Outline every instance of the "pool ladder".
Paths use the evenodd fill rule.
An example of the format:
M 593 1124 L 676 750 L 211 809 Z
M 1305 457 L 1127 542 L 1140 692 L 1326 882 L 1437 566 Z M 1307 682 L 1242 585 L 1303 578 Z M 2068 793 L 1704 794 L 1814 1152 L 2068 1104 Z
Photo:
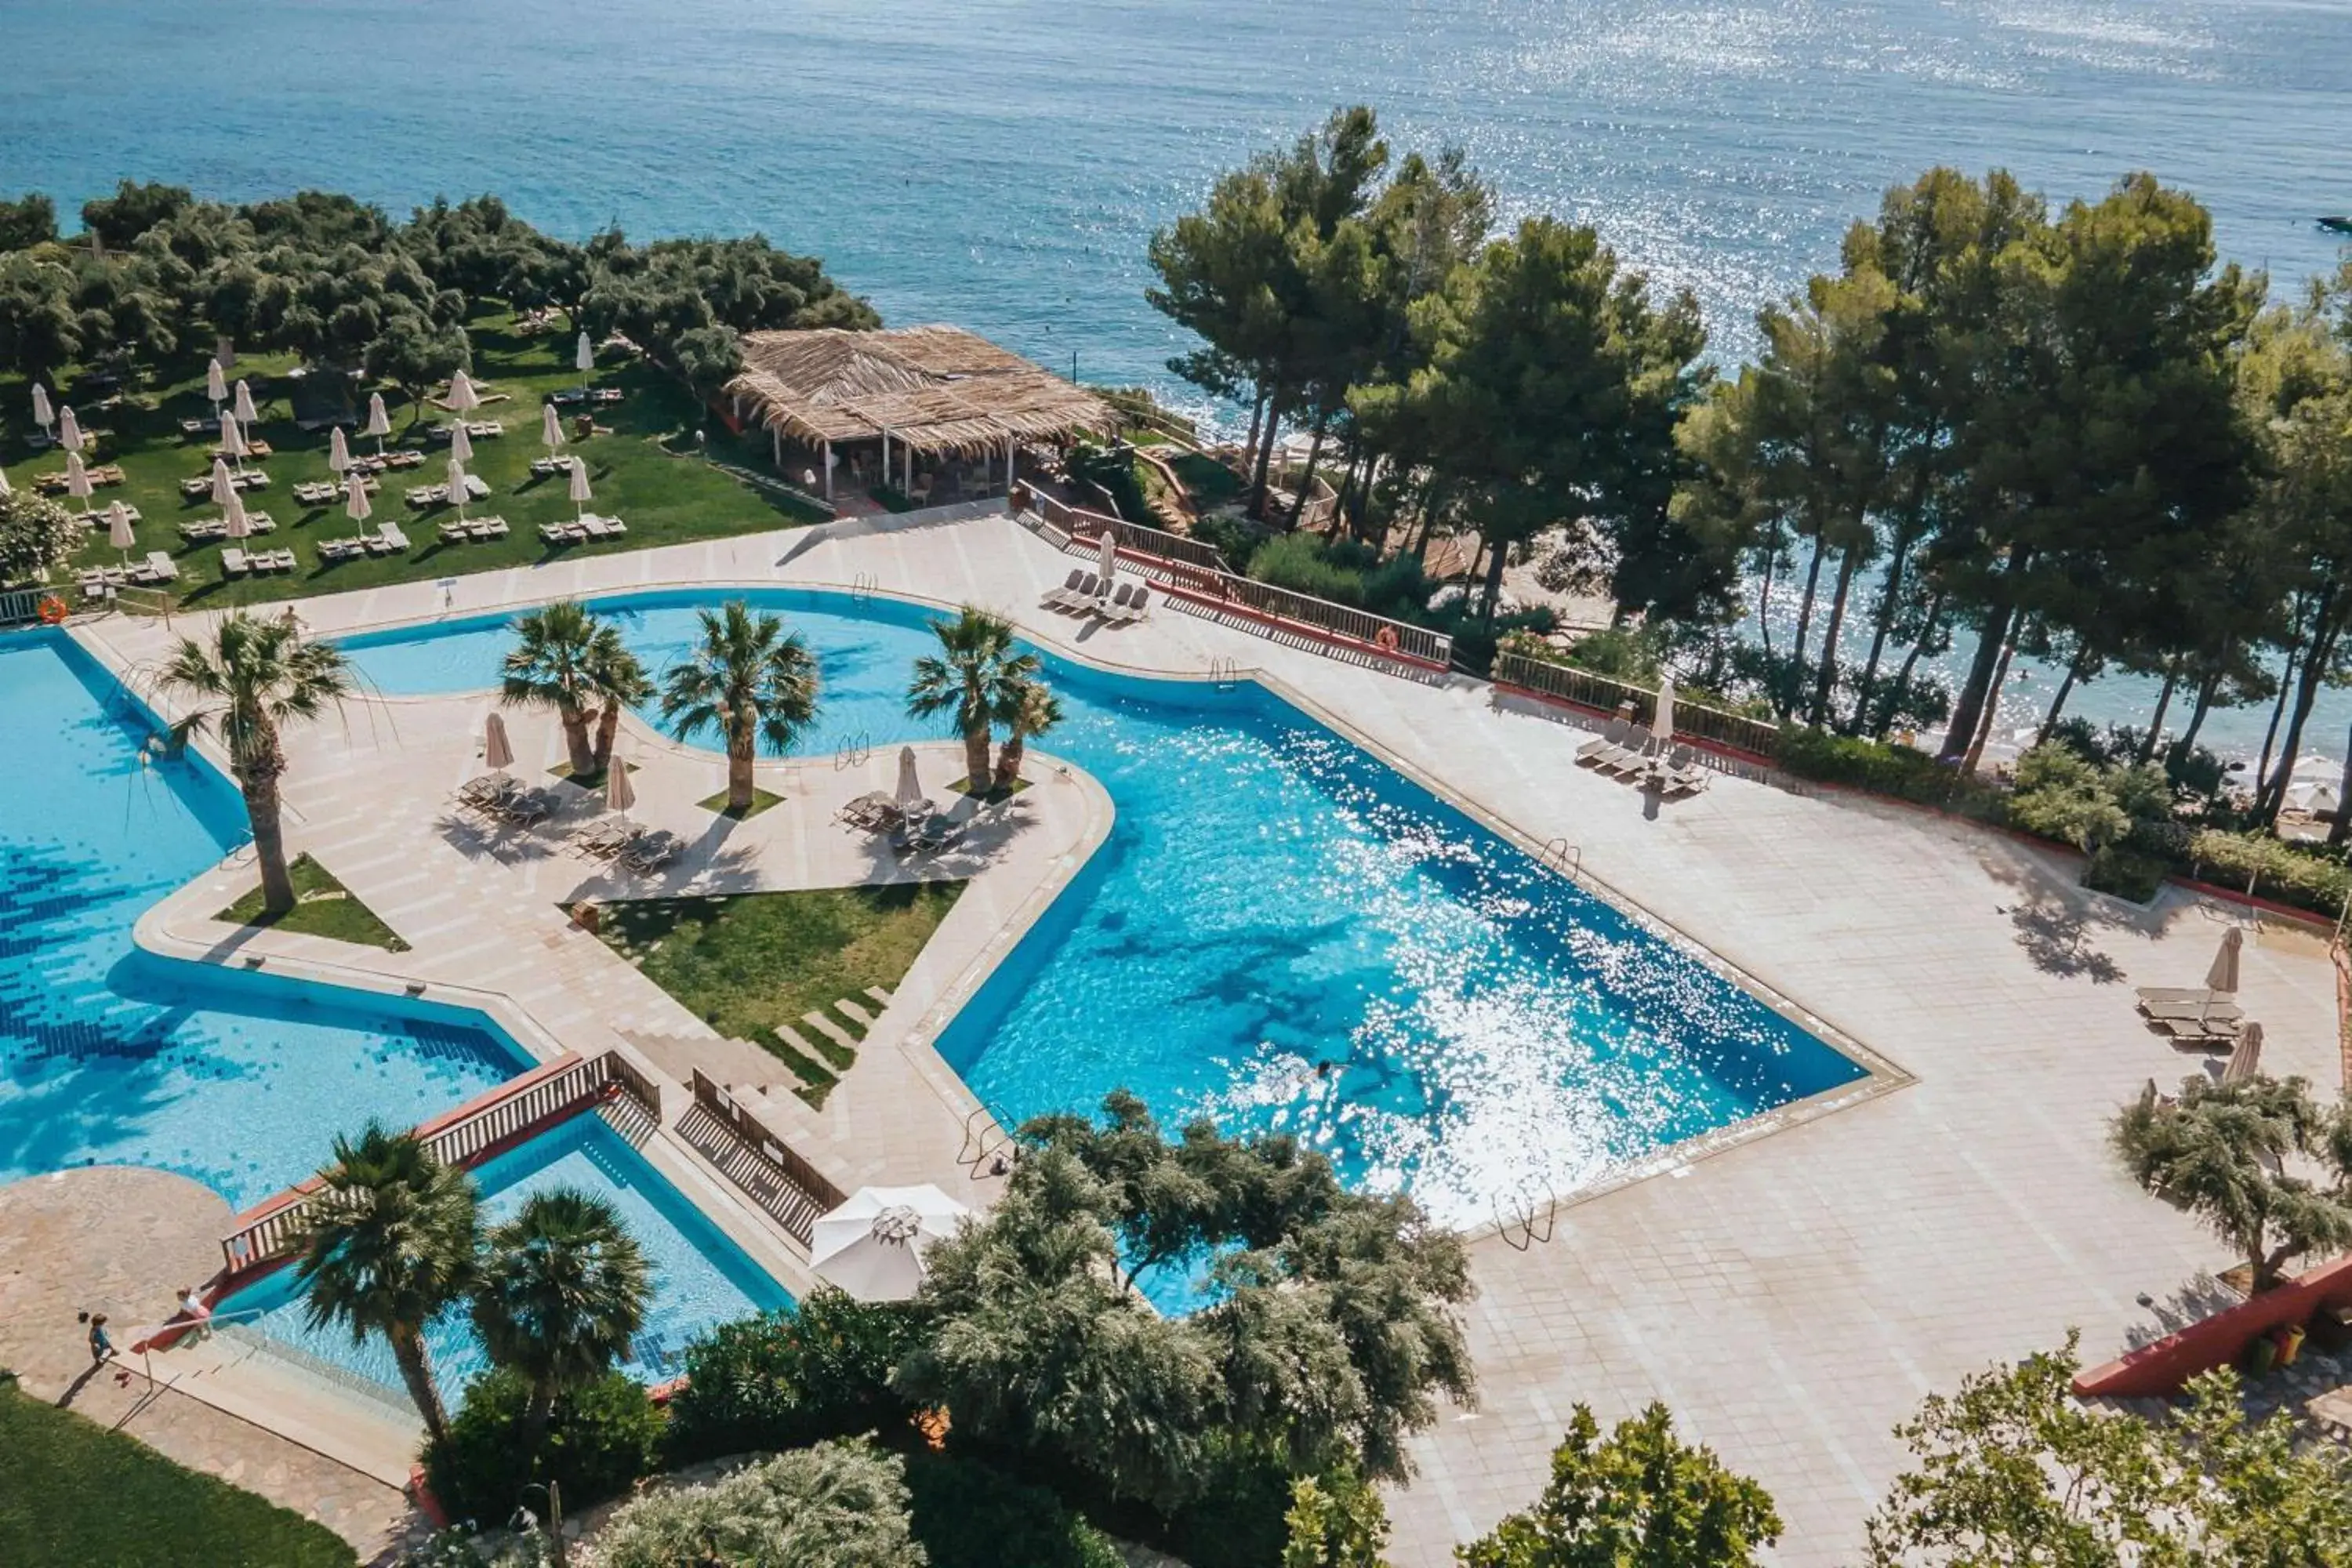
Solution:
M 1554 837 L 1544 846 L 1538 856 L 1538 863 L 1573 882 L 1580 882 L 1580 848 L 1563 837 Z
M 835 754 L 834 763 L 836 772 L 865 764 L 870 758 L 872 752 L 871 731 L 861 731 L 849 738 Z
M 971 1180 L 977 1181 L 1007 1174 L 1020 1154 L 1019 1145 L 1010 1130 L 1016 1123 L 993 1101 L 982 1099 L 964 1120 L 962 1142 L 956 1162 L 966 1168 Z M 991 1126 L 996 1130 L 996 1136 L 991 1140 Z
M 1220 657 L 1212 659 L 1208 668 L 1208 679 L 1220 690 L 1230 690 L 1244 679 L 1238 661 L 1231 658 Z
M 1491 1201 L 1498 1236 L 1516 1250 L 1527 1251 L 1538 1243 L 1549 1244 L 1554 1235 L 1558 1197 L 1549 1184 L 1539 1182 L 1522 1185 L 1511 1194 L 1507 1212 L 1500 1196 Z M 1541 1202 L 1538 1201 L 1534 1188 L 1540 1188 Z
M 864 603 L 875 596 L 879 591 L 878 576 L 870 573 L 860 573 L 854 578 L 849 592 L 854 602 Z

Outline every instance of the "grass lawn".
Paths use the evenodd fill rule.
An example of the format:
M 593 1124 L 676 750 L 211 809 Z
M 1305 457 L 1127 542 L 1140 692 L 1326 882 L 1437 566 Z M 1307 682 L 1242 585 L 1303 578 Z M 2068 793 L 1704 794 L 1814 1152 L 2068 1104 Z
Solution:
M 782 803 L 782 795 L 755 785 L 751 803 L 739 813 L 729 806 L 729 793 L 724 789 L 698 803 L 700 808 L 736 821 L 746 821 Z
M 398 952 L 407 951 L 409 945 L 309 855 L 300 855 L 288 868 L 299 901 L 293 910 L 275 919 L 264 918 L 261 890 L 257 886 L 215 918 L 240 926 L 258 925 Z
M 272 446 L 269 489 L 247 492 L 247 507 L 270 512 L 276 531 L 248 542 L 254 548 L 291 549 L 298 569 L 228 581 L 220 573 L 221 541 L 188 545 L 177 532 L 182 521 L 218 517 L 216 505 L 183 499 L 179 481 L 208 471 L 211 439 L 183 438 L 179 419 L 212 416 L 204 391 L 205 349 L 183 356 L 170 382 L 134 388 L 117 407 L 77 406 L 84 431 L 109 431 L 85 462 L 121 464 L 126 482 L 97 491 L 90 503 L 99 512 L 118 498 L 141 509 L 134 559 L 162 549 L 177 562 L 179 602 L 192 608 L 213 608 L 541 563 L 580 552 L 606 552 L 800 525 L 819 514 L 789 498 L 745 484 L 691 454 L 695 428 L 709 426 L 714 450 L 738 448 L 683 387 L 650 364 L 613 361 L 594 380 L 625 389 L 624 401 L 596 409 L 597 423 L 613 430 L 563 448 L 586 459 L 594 493 L 592 510 L 625 520 L 630 531 L 622 540 L 550 546 L 537 537 L 540 524 L 573 517 L 563 479 L 532 479 L 529 464 L 545 453 L 540 438 L 543 395 L 583 381 L 571 363 L 575 333 L 520 337 L 507 313 L 472 319 L 473 378 L 509 396 L 472 416 L 506 423 L 504 437 L 477 441 L 469 471 L 491 486 L 491 497 L 468 508 L 469 517 L 504 516 L 512 530 L 505 540 L 443 545 L 437 528 L 454 510 L 407 507 L 404 489 L 445 479 L 447 447 L 428 444 L 420 426 L 450 417 L 436 406 L 418 410 L 384 387 L 394 432 L 386 446 L 417 446 L 428 453 L 424 468 L 385 473 L 368 528 L 396 519 L 414 542 L 410 552 L 320 565 L 315 545 L 358 531 L 339 502 L 306 510 L 291 499 L 295 482 L 327 479 L 328 432 L 304 433 L 293 424 L 284 375 L 296 365 L 292 355 L 247 355 L 231 374 L 249 379 L 262 416 L 254 433 Z M 61 451 L 30 451 L 29 393 L 23 380 L 0 376 L 0 462 L 13 485 L 29 489 L 37 474 L 63 470 Z M 81 561 L 111 563 L 119 558 L 96 531 Z M 372 441 L 353 437 L 355 450 L 371 450 Z M 365 390 L 356 399 L 363 422 Z
M 326 1528 L 213 1478 L 184 1468 L 138 1441 L 0 1384 L 0 1563 L 16 1568 L 354 1568 L 352 1549 Z
M 828 1045 L 811 1034 L 802 1016 L 845 998 L 873 1010 L 866 987 L 895 988 L 964 888 L 959 880 L 773 893 L 614 901 L 601 905 L 599 934 L 647 976 L 723 1035 L 753 1042 L 782 1058 L 814 1087 L 832 1077 L 825 1065 L 801 1057 L 775 1035 L 777 1025 L 795 1028 L 824 1052 Z

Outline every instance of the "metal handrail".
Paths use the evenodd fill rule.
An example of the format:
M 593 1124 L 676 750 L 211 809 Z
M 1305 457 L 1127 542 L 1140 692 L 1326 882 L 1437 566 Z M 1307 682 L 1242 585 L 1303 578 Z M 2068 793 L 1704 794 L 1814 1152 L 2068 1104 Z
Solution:
M 1580 873 L 1580 847 L 1561 837 L 1555 837 L 1545 844 L 1538 857 L 1538 864 L 1553 869 L 1572 881 L 1578 880 Z

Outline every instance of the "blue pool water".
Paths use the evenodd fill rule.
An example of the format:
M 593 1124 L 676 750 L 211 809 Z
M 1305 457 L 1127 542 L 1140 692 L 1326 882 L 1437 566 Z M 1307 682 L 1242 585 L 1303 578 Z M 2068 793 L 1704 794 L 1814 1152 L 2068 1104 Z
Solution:
M 1093 1104 L 1114 1087 L 1141 1092 L 1165 1119 L 1206 1112 L 1229 1129 L 1286 1129 L 1328 1152 L 1350 1181 L 1410 1190 L 1448 1221 L 1474 1224 L 1522 1198 L 1573 1189 L 1675 1142 L 1860 1077 L 1854 1063 L 1615 909 L 1541 869 L 1505 841 L 1263 689 L 1117 677 L 1048 657 L 1067 718 L 1042 744 L 1100 778 L 1118 805 L 1113 835 L 938 1042 L 940 1051 L 982 1098 L 1013 1117 Z M 809 637 L 823 667 L 824 722 L 806 750 L 862 734 L 880 744 L 938 734 L 902 715 L 908 661 L 929 641 L 918 607 L 793 591 L 748 595 Z M 509 637 L 494 620 L 361 637 L 347 645 L 362 669 L 387 692 L 460 691 L 488 686 Z M 694 605 L 719 595 L 669 593 L 603 603 L 656 664 L 689 636 Z
M 505 1220 L 531 1194 L 562 1185 L 583 1190 L 614 1204 L 647 1256 L 656 1286 L 650 1314 L 622 1370 L 646 1382 L 666 1380 L 683 1372 L 683 1350 L 691 1338 L 716 1323 L 790 1306 L 789 1297 L 599 1117 L 583 1116 L 477 1169 L 485 1226 Z M 386 1342 L 375 1336 L 355 1344 L 344 1330 L 310 1328 L 292 1268 L 280 1270 L 219 1304 L 221 1315 L 259 1314 L 247 1321 L 301 1351 L 395 1390 L 403 1387 Z M 427 1342 L 444 1391 L 454 1393 L 485 1368 L 478 1342 L 461 1309 L 447 1313 L 428 1330 Z
M 154 960 L 133 948 L 131 926 L 156 900 L 215 862 L 244 833 L 242 805 L 232 787 L 198 760 L 142 760 L 152 721 L 66 636 L 47 632 L 0 636 L 0 709 L 11 721 L 11 756 L 0 777 L 0 1183 L 89 1163 L 126 1163 L 166 1169 L 205 1184 L 242 1208 L 312 1173 L 327 1155 L 332 1135 L 374 1120 L 409 1126 L 483 1093 L 530 1065 L 527 1054 L 478 1014 L 403 998 L 375 998 L 258 973 Z M 638 1362 L 657 1371 L 698 1328 L 782 1303 L 782 1294 L 600 1121 L 590 1121 L 509 1155 L 482 1173 L 495 1194 L 562 1180 L 614 1197 L 656 1263 L 662 1287 Z M 459 1333 L 449 1352 L 461 1367 L 473 1357 Z

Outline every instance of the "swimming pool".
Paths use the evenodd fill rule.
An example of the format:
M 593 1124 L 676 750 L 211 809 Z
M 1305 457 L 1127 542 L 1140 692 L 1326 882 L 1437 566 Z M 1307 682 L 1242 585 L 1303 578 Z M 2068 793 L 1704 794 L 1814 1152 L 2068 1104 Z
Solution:
M 1582 1187 L 1677 1142 L 1862 1078 L 1863 1068 L 1675 943 L 1564 879 L 1265 689 L 1122 677 L 1045 655 L 1066 719 L 1040 746 L 1088 770 L 1108 787 L 1118 811 L 1111 837 L 937 1041 L 941 1055 L 1001 1116 L 1092 1106 L 1115 1087 L 1140 1092 L 1166 1121 L 1207 1113 L 1228 1130 L 1283 1130 L 1328 1152 L 1350 1182 L 1410 1191 L 1449 1223 L 1475 1225 L 1515 1205 Z M 799 750 L 815 755 L 854 740 L 878 745 L 942 734 L 903 715 L 908 662 L 930 642 L 921 607 L 795 589 L 742 594 L 808 636 L 824 675 L 823 721 Z M 345 645 L 363 672 L 386 693 L 456 692 L 490 687 L 509 634 L 492 617 L 352 637 Z M 734 595 L 711 590 L 626 595 L 598 602 L 657 671 L 692 637 L 694 607 Z
M 199 759 L 155 760 L 142 755 L 152 719 L 62 632 L 0 635 L 0 709 L 11 721 L 11 760 L 0 775 L 0 1183 L 82 1165 L 121 1163 L 175 1171 L 246 1208 L 312 1173 L 329 1153 L 331 1137 L 373 1120 L 407 1127 L 476 1097 L 532 1065 L 529 1055 L 479 1014 L 412 998 L 374 996 L 271 974 L 156 959 L 133 946 L 131 927 L 152 903 L 214 864 L 244 836 L 243 806 L 234 788 Z M 486 1166 L 481 1177 L 519 1192 L 540 1181 L 571 1181 L 620 1202 L 635 1235 L 656 1259 L 661 1288 L 639 1359 L 659 1369 L 694 1331 L 782 1303 L 784 1295 L 604 1124 L 592 1118 Z
M 588 1113 L 527 1142 L 476 1169 L 484 1228 L 509 1218 L 529 1195 L 558 1186 L 574 1187 L 613 1203 L 646 1255 L 656 1289 L 648 1316 L 621 1370 L 646 1382 L 664 1381 L 682 1373 L 687 1342 L 717 1323 L 789 1307 L 791 1299 L 727 1237 L 645 1161 L 600 1117 Z M 404 1389 L 386 1342 L 375 1335 L 355 1344 L 346 1331 L 309 1327 L 294 1269 L 287 1267 L 226 1300 L 215 1309 L 224 1318 L 245 1321 L 310 1356 L 360 1375 L 391 1393 Z M 487 1365 L 470 1323 L 460 1307 L 435 1321 L 426 1335 L 437 1378 L 453 1405 L 459 1390 Z

